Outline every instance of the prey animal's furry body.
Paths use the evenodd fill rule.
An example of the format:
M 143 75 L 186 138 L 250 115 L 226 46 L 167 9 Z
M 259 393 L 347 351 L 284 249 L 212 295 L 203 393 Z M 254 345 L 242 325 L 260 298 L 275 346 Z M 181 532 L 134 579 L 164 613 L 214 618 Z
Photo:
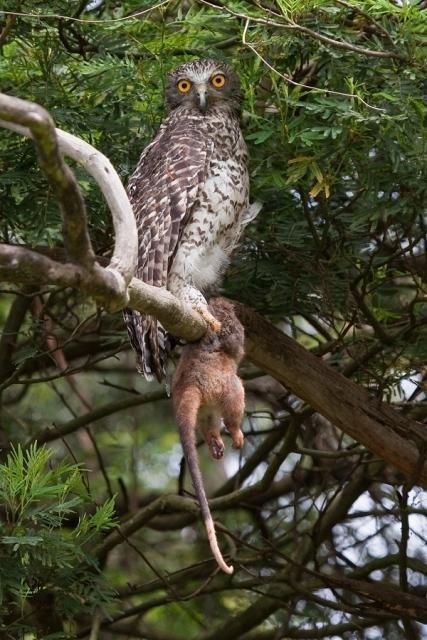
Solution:
M 234 568 L 226 564 L 219 548 L 198 462 L 195 431 L 198 426 L 202 431 L 212 456 L 216 459 L 222 458 L 224 451 L 224 444 L 220 434 L 222 420 L 231 436 L 234 448 L 242 448 L 244 437 L 240 427 L 243 418 L 245 397 L 243 384 L 237 374 L 237 367 L 244 354 L 244 330 L 236 316 L 232 304 L 223 298 L 216 298 L 209 304 L 209 311 L 221 324 L 221 330 L 215 333 L 210 327 L 198 343 L 189 344 L 184 347 L 172 381 L 172 397 L 183 449 L 201 511 L 212 552 L 220 568 L 230 575 Z

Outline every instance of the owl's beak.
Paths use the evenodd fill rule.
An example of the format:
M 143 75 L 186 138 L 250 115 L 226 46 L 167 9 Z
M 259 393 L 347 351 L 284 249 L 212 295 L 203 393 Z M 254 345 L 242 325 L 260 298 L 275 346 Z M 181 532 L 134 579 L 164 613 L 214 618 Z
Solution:
M 207 91 L 205 86 L 200 86 L 202 87 L 198 87 L 196 92 L 197 96 L 197 105 L 199 109 L 202 113 L 205 113 L 207 108 Z

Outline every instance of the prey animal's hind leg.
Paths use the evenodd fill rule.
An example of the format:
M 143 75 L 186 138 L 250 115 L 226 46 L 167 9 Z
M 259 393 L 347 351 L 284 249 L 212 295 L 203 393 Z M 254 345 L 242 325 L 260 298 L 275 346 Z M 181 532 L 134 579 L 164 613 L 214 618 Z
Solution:
M 216 459 L 221 459 L 224 454 L 224 444 L 220 434 L 221 426 L 221 417 L 219 413 L 215 408 L 209 407 L 201 407 L 198 417 L 198 427 L 202 430 L 205 440 L 208 445 L 212 457 Z
M 241 425 L 243 417 L 245 404 L 245 397 L 243 385 L 239 378 L 236 375 L 232 382 L 227 388 L 227 392 L 222 399 L 222 414 L 225 426 L 231 436 L 233 448 L 238 449 L 242 448 L 244 441 L 244 436 L 241 430 Z

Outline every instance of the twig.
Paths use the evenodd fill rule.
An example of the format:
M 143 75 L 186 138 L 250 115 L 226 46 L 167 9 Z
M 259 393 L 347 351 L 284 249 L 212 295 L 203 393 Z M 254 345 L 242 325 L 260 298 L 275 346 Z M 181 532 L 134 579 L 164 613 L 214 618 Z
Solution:
M 284 29 L 292 30 L 303 33 L 313 38 L 321 41 L 335 47 L 344 49 L 364 55 L 375 57 L 407 59 L 399 54 L 390 52 L 378 51 L 368 49 L 343 41 L 334 39 L 330 37 L 298 24 L 293 21 L 289 20 L 285 23 L 271 20 L 271 19 L 260 18 L 237 12 L 223 5 L 217 5 L 212 3 L 207 0 L 198 0 L 198 2 L 223 11 L 229 14 L 247 21 L 249 20 L 261 24 L 278 27 Z
M 89 640 L 97 640 L 98 638 L 100 627 L 102 617 L 100 608 L 97 608 L 92 621 L 92 624 L 90 632 Z
M 166 392 L 161 389 L 133 397 L 109 403 L 88 413 L 86 413 L 62 425 L 58 425 L 53 429 L 50 427 L 35 436 L 28 442 L 27 446 L 36 441 L 40 445 L 66 435 L 74 432 L 80 428 L 88 425 L 114 413 L 136 406 L 161 400 L 167 397 Z
M 399 559 L 399 584 L 403 592 L 408 593 L 408 551 L 409 529 L 408 504 L 408 489 L 406 485 L 404 485 L 401 493 L 397 492 L 401 521 L 401 538 L 399 544 L 399 551 L 398 555 Z M 403 616 L 402 621 L 406 634 L 408 640 L 418 640 L 418 635 L 409 617 Z
M 362 97 L 355 94 L 350 94 L 317 87 L 297 82 L 288 75 L 283 74 L 270 64 L 258 51 L 253 44 L 247 41 L 246 37 L 251 18 L 246 18 L 245 26 L 242 35 L 242 44 L 248 48 L 272 71 L 283 79 L 289 84 L 295 86 L 308 89 L 308 90 L 323 93 L 330 95 L 337 95 L 358 100 L 368 108 L 380 112 L 385 112 L 385 109 L 375 107 L 366 102 Z
M 159 497 L 152 501 L 149 505 L 138 510 L 135 514 L 106 537 L 104 541 L 99 544 L 92 550 L 92 554 L 98 558 L 103 558 L 112 549 L 119 544 L 125 539 L 137 531 L 146 523 L 163 512 L 177 509 L 179 511 L 196 515 L 199 511 L 198 505 L 192 500 L 172 494 Z
M 136 20 L 141 16 L 168 4 L 172 0 L 164 0 L 146 9 L 138 11 L 129 15 L 118 18 L 104 19 L 84 19 L 76 17 L 59 14 L 44 14 L 42 13 L 38 14 L 13 11 L 0 10 L 0 14 L 5 15 L 18 16 L 37 19 L 54 19 L 70 21 L 86 24 L 104 24 L 122 22 L 130 20 Z
M 333 0 L 338 4 L 351 10 L 367 19 L 370 23 L 374 25 L 379 32 L 388 40 L 393 47 L 396 46 L 389 32 L 372 16 L 367 12 L 362 9 L 358 6 L 345 1 L 346 0 Z

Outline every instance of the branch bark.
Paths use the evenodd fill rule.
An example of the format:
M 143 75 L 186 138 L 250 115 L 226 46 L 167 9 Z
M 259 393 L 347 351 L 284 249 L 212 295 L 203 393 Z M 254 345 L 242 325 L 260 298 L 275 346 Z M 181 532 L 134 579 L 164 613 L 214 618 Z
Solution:
M 366 390 L 333 369 L 321 360 L 306 350 L 254 311 L 240 304 L 235 304 L 236 311 L 245 328 L 246 338 L 246 353 L 252 362 L 274 377 L 344 432 L 365 446 L 369 450 L 401 470 L 412 483 L 427 485 L 427 464 L 425 458 L 427 450 L 427 432 L 420 423 L 403 416 L 386 404 L 372 398 Z
M 0 279 L 17 284 L 36 285 L 52 285 L 67 286 L 79 289 L 110 309 L 129 307 L 138 311 L 154 315 L 160 320 L 167 331 L 188 341 L 194 341 L 200 338 L 206 330 L 206 324 L 200 315 L 189 306 L 184 304 L 167 290 L 147 284 L 133 277 L 125 296 L 121 287 L 111 270 L 99 268 L 99 277 L 94 277 L 93 273 L 78 265 L 56 261 L 36 251 L 15 245 L 0 244 Z

